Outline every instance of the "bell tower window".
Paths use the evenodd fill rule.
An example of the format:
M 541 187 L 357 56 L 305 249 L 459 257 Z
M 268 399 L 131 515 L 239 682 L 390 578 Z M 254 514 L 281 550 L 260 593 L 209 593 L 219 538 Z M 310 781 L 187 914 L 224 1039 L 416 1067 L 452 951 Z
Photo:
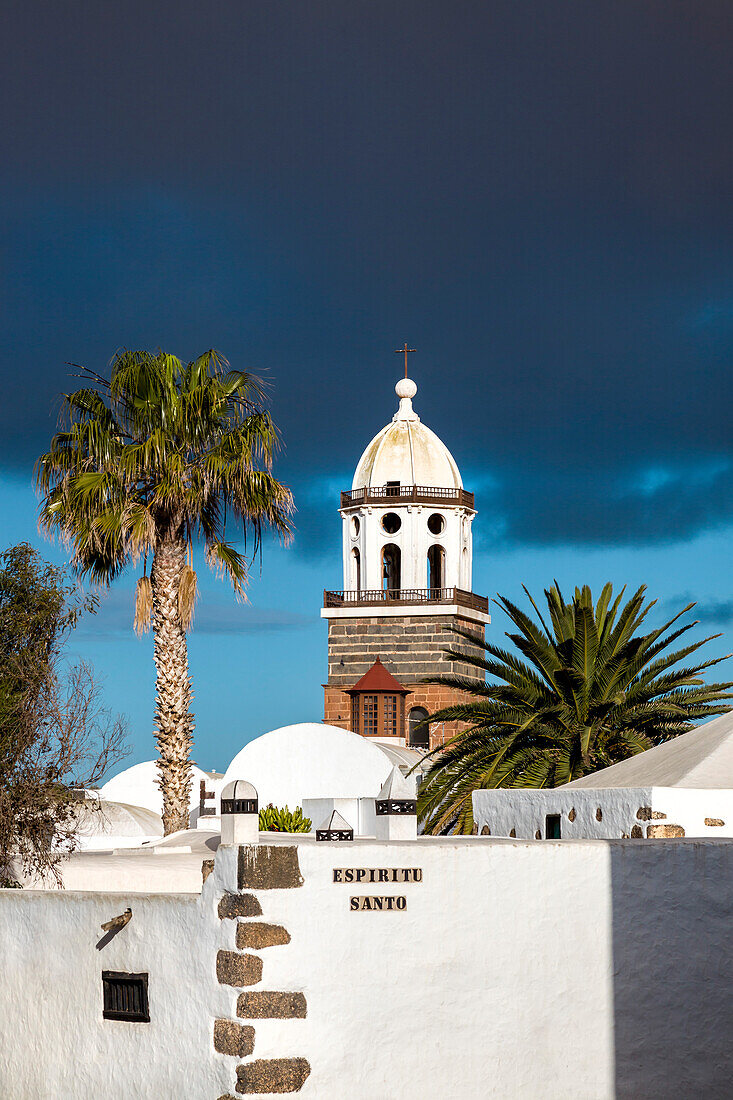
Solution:
M 445 553 L 444 548 L 434 543 L 429 549 L 428 554 L 428 585 L 431 590 L 439 590 L 445 588 Z
M 352 588 L 357 591 L 361 591 L 361 562 L 360 553 L 358 548 L 352 548 Z
M 399 547 L 394 544 L 386 544 L 383 549 L 382 555 L 383 571 L 382 569 L 383 589 L 386 591 L 399 591 L 401 587 L 401 552 Z

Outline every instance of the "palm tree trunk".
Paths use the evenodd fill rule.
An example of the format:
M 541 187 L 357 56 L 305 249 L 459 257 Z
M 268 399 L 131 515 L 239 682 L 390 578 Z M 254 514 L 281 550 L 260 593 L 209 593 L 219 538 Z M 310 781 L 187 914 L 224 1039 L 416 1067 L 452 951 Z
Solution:
M 181 625 L 178 603 L 178 593 L 181 574 L 185 563 L 185 543 L 181 538 L 163 539 L 156 548 L 151 571 L 153 605 L 154 655 L 156 670 L 156 705 L 155 714 L 156 736 L 159 752 L 158 766 L 163 797 L 163 825 L 165 834 L 188 828 L 189 801 L 191 784 L 190 759 L 194 721 L 190 708 L 192 693 L 188 665 L 186 635 Z

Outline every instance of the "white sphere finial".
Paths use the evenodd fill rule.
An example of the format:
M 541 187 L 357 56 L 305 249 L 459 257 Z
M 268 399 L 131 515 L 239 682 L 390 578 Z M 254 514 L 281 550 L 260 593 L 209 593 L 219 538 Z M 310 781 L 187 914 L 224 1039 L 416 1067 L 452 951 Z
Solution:
M 396 385 L 395 388 L 396 395 L 401 399 L 411 399 L 417 394 L 417 384 L 411 379 L 406 377 L 399 380 Z

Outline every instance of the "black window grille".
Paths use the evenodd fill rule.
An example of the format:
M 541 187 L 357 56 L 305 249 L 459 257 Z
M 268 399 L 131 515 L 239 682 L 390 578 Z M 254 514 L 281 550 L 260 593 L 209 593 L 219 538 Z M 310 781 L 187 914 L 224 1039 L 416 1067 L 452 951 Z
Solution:
M 561 839 L 561 816 L 558 814 L 552 814 L 550 815 L 546 815 L 546 826 L 545 833 L 546 839 Z
M 103 993 L 103 1017 L 107 1019 L 140 1022 L 149 1022 L 148 973 L 137 974 L 118 972 L 102 971 Z

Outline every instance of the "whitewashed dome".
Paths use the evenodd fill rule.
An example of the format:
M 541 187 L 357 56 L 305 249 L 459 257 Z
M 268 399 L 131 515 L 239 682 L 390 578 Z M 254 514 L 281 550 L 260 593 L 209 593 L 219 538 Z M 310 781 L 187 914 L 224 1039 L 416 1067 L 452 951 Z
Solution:
M 159 783 L 159 773 L 156 761 L 147 761 L 132 766 L 115 775 L 100 788 L 100 797 L 108 801 L 122 803 L 126 805 L 141 807 L 161 816 L 163 811 L 163 798 Z M 199 805 L 200 791 L 200 782 L 203 778 L 210 785 L 209 776 L 195 765 L 191 764 L 192 779 L 189 797 L 189 814 L 197 814 Z
M 353 490 L 384 486 L 389 481 L 398 481 L 402 485 L 420 485 L 430 487 L 462 489 L 462 480 L 456 462 L 448 449 L 435 433 L 425 426 L 412 408 L 412 399 L 418 390 L 415 382 L 407 377 L 397 382 L 395 391 L 400 400 L 399 408 L 392 420 L 372 439 L 359 460 L 352 484 Z
M 344 798 L 375 797 L 392 768 L 390 760 L 378 747 L 367 739 L 349 731 L 323 723 L 298 723 L 271 731 L 251 740 L 234 758 L 227 769 L 222 785 L 237 779 L 247 779 L 258 791 L 260 808 L 272 803 L 278 806 L 288 805 L 291 810 L 302 803 L 304 798 Z

